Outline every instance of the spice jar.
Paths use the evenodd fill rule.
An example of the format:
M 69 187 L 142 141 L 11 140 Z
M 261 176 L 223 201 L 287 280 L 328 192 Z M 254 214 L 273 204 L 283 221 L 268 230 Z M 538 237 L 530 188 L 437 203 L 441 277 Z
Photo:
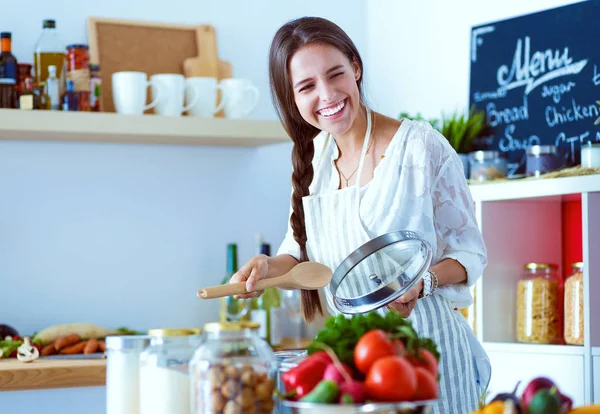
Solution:
M 572 263 L 572 274 L 566 279 L 564 287 L 564 304 L 565 316 L 564 337 L 566 344 L 577 345 L 584 345 L 584 335 L 583 284 L 583 269 L 584 265 L 582 262 Z
M 550 145 L 535 145 L 527 147 L 526 151 L 527 158 L 526 161 L 526 174 L 529 176 L 534 176 L 538 177 L 543 174 L 559 169 L 563 163 L 561 159 L 556 146 Z
M 274 396 L 277 360 L 271 348 L 266 341 L 259 337 L 259 323 L 241 322 L 210 323 L 204 326 L 205 340 L 195 353 L 190 369 L 193 409 L 192 413 L 203 414 L 219 412 L 226 413 L 235 413 L 250 412 L 258 414 L 272 413 L 274 406 Z
M 67 45 L 66 62 L 66 81 L 73 80 L 74 82 L 74 90 L 78 96 L 79 104 L 79 111 L 90 111 L 90 92 L 91 88 L 90 77 L 89 56 L 88 45 L 84 44 L 73 44 L 68 46 Z
M 554 264 L 542 263 L 530 263 L 525 266 L 525 271 L 517 285 L 517 341 L 528 343 L 555 344 L 560 343 L 562 339 L 561 324 L 561 309 L 559 308 L 560 282 L 557 272 L 558 266 Z
M 139 363 L 140 355 L 145 348 L 149 345 L 149 337 L 140 335 L 132 335 L 130 336 L 108 336 L 106 339 L 106 354 L 107 358 L 106 373 L 106 414 L 135 414 L 139 413 Z
M 198 330 L 188 329 L 153 329 L 148 332 L 150 339 L 150 346 L 140 355 L 140 409 L 139 414 L 190 414 L 189 381 L 189 363 L 196 349 L 203 340 Z
M 506 177 L 508 170 L 507 160 L 500 157 L 499 151 L 476 151 L 469 154 L 470 179 L 477 182 L 482 182 Z

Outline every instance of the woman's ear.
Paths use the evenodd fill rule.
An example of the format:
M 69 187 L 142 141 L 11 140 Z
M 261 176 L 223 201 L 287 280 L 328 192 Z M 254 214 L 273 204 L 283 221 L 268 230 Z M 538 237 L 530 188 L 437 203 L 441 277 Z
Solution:
M 355 60 L 354 59 L 352 64 L 355 77 L 355 79 L 357 82 L 361 79 L 362 73 L 361 69 L 357 61 Z

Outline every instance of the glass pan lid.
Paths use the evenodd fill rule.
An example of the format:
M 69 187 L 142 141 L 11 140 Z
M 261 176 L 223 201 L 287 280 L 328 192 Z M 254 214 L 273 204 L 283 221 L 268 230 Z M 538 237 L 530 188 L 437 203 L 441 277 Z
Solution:
M 420 238 L 416 232 L 410 231 L 399 231 L 382 235 L 364 244 L 348 256 L 338 267 L 334 273 L 329 287 L 335 306 L 340 312 L 348 314 L 364 313 L 375 310 L 397 299 L 413 287 L 422 277 L 429 267 L 432 259 L 431 247 L 428 242 Z

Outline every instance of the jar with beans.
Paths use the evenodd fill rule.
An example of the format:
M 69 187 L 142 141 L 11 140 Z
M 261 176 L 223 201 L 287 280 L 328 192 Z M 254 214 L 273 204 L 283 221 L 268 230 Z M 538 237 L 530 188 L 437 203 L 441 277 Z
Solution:
M 259 335 L 257 323 L 247 322 L 207 323 L 204 328 L 205 340 L 196 351 L 191 363 L 190 370 L 192 413 L 199 414 L 212 413 L 235 414 L 265 414 L 272 413 L 275 405 L 274 396 L 277 361 L 272 349 Z

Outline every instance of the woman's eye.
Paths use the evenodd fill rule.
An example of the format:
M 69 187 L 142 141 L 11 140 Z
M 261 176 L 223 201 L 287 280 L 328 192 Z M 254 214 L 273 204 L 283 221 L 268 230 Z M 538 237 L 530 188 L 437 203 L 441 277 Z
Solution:
M 343 75 L 343 72 L 341 72 L 334 74 L 332 77 L 332 79 L 341 76 L 339 75 Z
M 304 92 L 309 90 L 313 88 L 313 85 L 311 84 L 309 84 L 301 88 L 299 92 Z

